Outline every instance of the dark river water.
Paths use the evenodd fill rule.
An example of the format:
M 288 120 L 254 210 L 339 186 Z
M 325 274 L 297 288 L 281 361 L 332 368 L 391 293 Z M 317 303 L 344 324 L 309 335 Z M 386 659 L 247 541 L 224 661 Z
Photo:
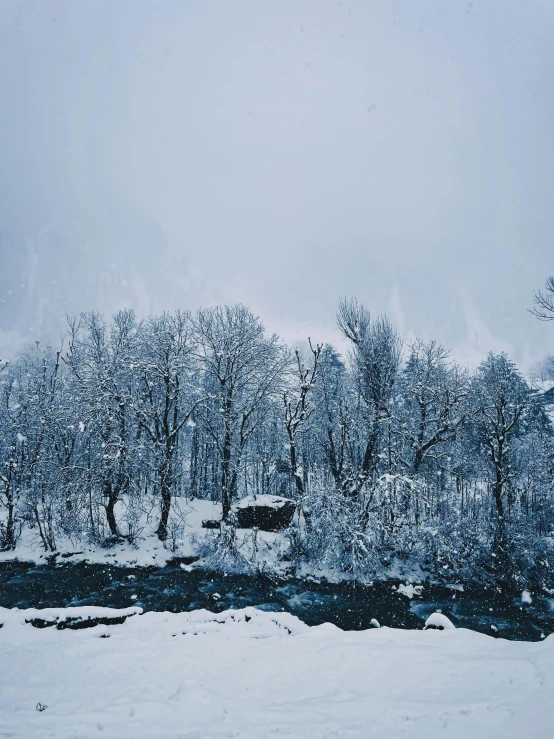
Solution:
M 393 589 L 393 583 L 377 583 L 371 586 L 323 583 L 301 580 L 277 581 L 266 577 L 229 575 L 197 569 L 187 571 L 178 566 L 131 568 L 92 564 L 69 564 L 54 566 L 39 566 L 18 562 L 0 563 L 0 606 L 24 608 L 93 605 L 120 608 L 137 605 L 146 610 L 178 612 L 204 608 L 215 612 L 252 606 L 265 610 L 291 612 L 311 626 L 330 621 L 343 629 L 354 630 L 370 628 L 371 619 L 377 619 L 382 626 L 421 629 L 429 614 L 439 610 L 450 618 L 454 625 L 509 639 L 539 640 L 554 632 L 554 599 L 532 594 L 532 603 L 522 602 L 521 593 L 465 585 L 463 592 L 440 586 L 425 585 L 420 596 L 410 599 Z

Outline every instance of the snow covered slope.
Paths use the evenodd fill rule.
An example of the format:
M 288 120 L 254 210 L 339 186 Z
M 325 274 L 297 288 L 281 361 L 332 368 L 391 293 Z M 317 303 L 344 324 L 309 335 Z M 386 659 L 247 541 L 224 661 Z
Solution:
M 384 628 L 363 632 L 344 632 L 329 624 L 311 628 L 288 614 L 263 612 L 250 609 L 213 614 L 205 611 L 178 614 L 156 613 L 129 616 L 124 624 L 76 630 L 34 627 L 26 623 L 25 611 L 0 609 L 0 656 L 0 737 L 42 738 L 128 737 L 171 738 L 239 737 L 245 739 L 284 736 L 294 739 L 333 737 L 386 738 L 509 739 L 551 736 L 554 719 L 554 635 L 539 643 L 509 642 L 464 630 L 403 631 Z

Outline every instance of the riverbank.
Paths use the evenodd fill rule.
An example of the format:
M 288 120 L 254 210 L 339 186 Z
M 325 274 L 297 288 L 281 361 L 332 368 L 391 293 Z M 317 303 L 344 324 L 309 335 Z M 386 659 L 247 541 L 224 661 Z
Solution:
M 171 536 L 163 543 L 158 539 L 153 526 L 158 501 L 152 500 L 152 510 L 143 512 L 137 522 L 132 539 L 107 539 L 95 541 L 58 536 L 53 550 L 45 551 L 38 532 L 29 521 L 24 527 L 14 550 L 0 552 L 0 565 L 4 562 L 62 565 L 68 563 L 106 565 L 129 568 L 162 567 L 176 563 L 231 574 L 265 575 L 279 579 L 312 579 L 335 583 L 356 581 L 363 584 L 378 582 L 446 585 L 465 583 L 482 587 L 512 588 L 516 591 L 532 590 L 546 596 L 554 596 L 554 580 L 546 561 L 530 580 L 505 568 L 495 569 L 493 557 L 487 567 L 468 567 L 463 556 L 447 565 L 438 553 L 435 557 L 422 558 L 416 553 L 390 552 L 380 560 L 373 557 L 366 566 L 355 571 L 329 567 L 317 560 L 316 554 L 310 557 L 298 544 L 298 535 L 303 531 L 303 520 L 295 517 L 293 529 L 277 532 L 237 528 L 234 533 L 232 553 L 222 544 L 219 530 L 203 528 L 202 521 L 221 519 L 221 505 L 207 500 L 177 498 L 173 503 L 173 514 L 178 525 L 170 527 Z
M 554 635 L 537 644 L 507 642 L 463 629 L 447 631 L 407 631 L 383 628 L 352 633 L 327 624 L 311 628 L 289 614 L 246 610 L 215 614 L 205 611 L 177 614 L 151 612 L 126 618 L 125 623 L 78 630 L 33 627 L 25 622 L 25 612 L 12 612 L 0 632 L 0 645 L 6 670 L 0 671 L 0 723 L 3 735 L 14 737 L 153 737 L 199 739 L 210 737 L 235 737 L 255 739 L 285 735 L 291 739 L 336 737 L 388 739 L 392 737 L 465 739 L 520 738 L 546 735 L 554 720 Z
M 421 629 L 430 613 L 440 610 L 458 626 L 472 629 L 492 636 L 539 641 L 554 631 L 554 599 L 537 593 L 476 585 L 422 583 L 418 585 L 397 581 L 376 582 L 365 585 L 349 582 L 332 583 L 310 578 L 278 578 L 261 575 L 239 575 L 206 570 L 182 563 L 159 567 L 123 567 L 110 564 L 69 564 L 65 562 L 56 566 L 13 562 L 0 564 L 0 606 L 8 608 L 57 608 L 84 606 L 123 608 L 138 606 L 147 611 L 183 612 L 204 609 L 218 612 L 252 606 L 265 611 L 291 612 L 313 627 L 328 621 L 345 630 L 368 629 L 373 619 L 388 627 Z

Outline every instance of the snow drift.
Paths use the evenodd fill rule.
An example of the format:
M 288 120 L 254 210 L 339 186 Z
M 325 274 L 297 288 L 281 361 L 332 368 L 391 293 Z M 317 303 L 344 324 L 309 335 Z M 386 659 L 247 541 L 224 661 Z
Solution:
M 236 737 L 255 739 L 284 735 L 292 739 L 332 737 L 431 739 L 444 736 L 450 739 L 547 736 L 554 721 L 554 636 L 539 643 L 506 642 L 462 629 L 411 631 L 377 628 L 360 632 L 345 632 L 329 624 L 311 628 L 288 613 L 268 613 L 251 608 L 215 614 L 208 611 L 172 614 L 125 609 L 126 621 L 118 625 L 101 625 L 75 631 L 31 627 L 37 612 L 0 609 L 0 650 L 5 668 L 0 671 L 0 732 L 10 737 L 93 737 L 175 738 Z M 71 618 L 103 616 L 111 609 L 72 609 Z M 58 624 L 64 617 L 63 608 L 42 615 Z

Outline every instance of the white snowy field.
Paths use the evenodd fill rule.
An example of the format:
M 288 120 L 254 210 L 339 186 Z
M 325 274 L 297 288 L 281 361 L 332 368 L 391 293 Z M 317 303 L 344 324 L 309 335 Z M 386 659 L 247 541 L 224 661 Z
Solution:
M 539 643 L 508 642 L 465 630 L 407 631 L 384 628 L 361 632 L 344 632 L 330 624 L 310 628 L 291 615 L 246 609 L 214 615 L 206 611 L 179 614 L 151 613 L 130 616 L 124 624 L 77 630 L 34 627 L 24 621 L 40 615 L 47 620 L 79 614 L 114 615 L 110 609 L 48 609 L 44 611 L 0 609 L 0 737 L 73 739 L 89 737 L 181 737 L 203 739 L 209 737 L 236 737 L 252 739 L 279 736 L 300 739 L 315 737 L 492 739 L 553 737 L 554 731 L 554 635 Z

